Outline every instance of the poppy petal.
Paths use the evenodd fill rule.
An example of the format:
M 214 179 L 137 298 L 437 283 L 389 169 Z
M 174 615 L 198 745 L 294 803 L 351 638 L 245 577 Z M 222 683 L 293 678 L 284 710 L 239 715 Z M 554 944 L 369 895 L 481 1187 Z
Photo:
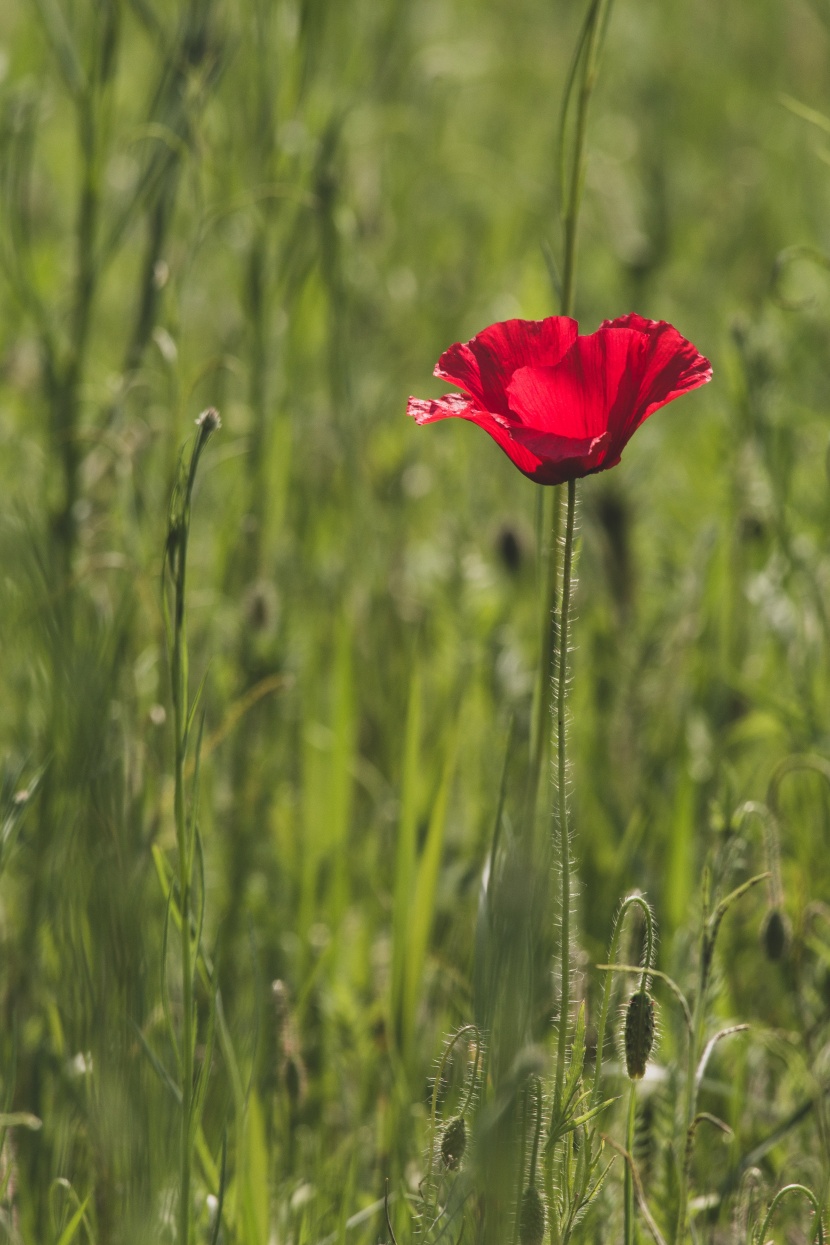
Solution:
M 407 406 L 407 414 L 414 418 L 416 422 L 421 425 L 447 418 L 453 417 L 470 418 L 469 412 L 474 405 L 468 396 L 460 394 L 449 394 L 433 400 L 424 400 L 413 397 L 409 398 Z
M 615 434 L 615 441 L 625 444 L 639 425 L 655 411 L 675 398 L 708 382 L 712 376 L 711 363 L 671 325 L 663 321 L 651 321 L 632 313 L 612 321 L 605 321 L 602 328 L 624 328 L 641 333 L 645 346 L 639 354 L 638 367 L 628 394 L 628 403 L 611 413 L 610 422 Z
M 511 428 L 510 435 L 511 439 L 526 447 L 541 458 L 559 462 L 569 459 L 577 459 L 600 463 L 603 452 L 610 442 L 610 435 L 607 431 L 595 437 L 575 438 L 554 433 L 525 428 Z
M 434 400 L 423 400 L 412 397 L 408 400 L 407 413 L 420 425 L 451 417 L 463 418 L 480 426 L 493 438 L 516 466 L 525 474 L 535 479 L 542 460 L 528 448 L 512 440 L 503 420 L 479 408 L 465 395 L 450 394 Z
M 617 329 L 600 329 L 596 333 L 578 338 L 557 367 L 528 367 L 517 370 L 508 387 L 510 406 L 516 418 L 524 427 L 569 438 L 593 440 L 607 430 L 609 413 L 614 406 L 631 364 L 631 350 L 642 350 L 643 338 L 639 333 Z
M 568 317 L 552 316 L 541 321 L 511 320 L 491 325 L 466 343 L 456 343 L 441 356 L 434 372 L 436 377 L 457 385 L 471 395 L 481 408 L 511 418 L 505 390 L 516 369 L 531 365 L 552 366 L 559 362 L 577 338 L 578 326 L 576 321 Z
M 572 478 L 579 478 L 616 464 L 608 460 L 608 447 L 610 443 L 610 435 L 607 431 L 596 437 L 574 438 L 523 428 L 513 428 L 510 437 L 540 458 L 542 465 L 532 477 L 540 482 L 550 484 L 562 483 Z
M 461 387 L 466 392 L 431 401 L 410 399 L 408 411 L 420 424 L 456 415 L 482 426 L 523 473 L 542 484 L 556 484 L 615 466 L 633 432 L 654 410 L 712 378 L 710 362 L 669 324 L 632 314 L 604 322 L 595 333 L 579 337 L 576 322 L 563 316 L 537 322 L 514 320 L 491 326 L 467 343 L 455 343 L 440 359 L 434 374 Z

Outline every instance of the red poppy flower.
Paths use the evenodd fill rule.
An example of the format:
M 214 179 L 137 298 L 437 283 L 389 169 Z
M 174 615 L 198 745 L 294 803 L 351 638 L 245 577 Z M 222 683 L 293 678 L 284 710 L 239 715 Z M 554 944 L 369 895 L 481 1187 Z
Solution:
M 433 400 L 409 399 L 407 411 L 420 425 L 448 417 L 462 417 L 484 428 L 525 475 L 541 484 L 557 484 L 616 466 L 633 432 L 654 411 L 682 394 L 707 382 L 712 374 L 709 361 L 669 323 L 649 321 L 633 313 L 604 323 L 594 334 L 579 336 L 575 319 L 553 316 L 541 321 L 510 320 L 489 326 L 467 343 L 455 343 L 441 357 L 433 373 L 464 391 Z

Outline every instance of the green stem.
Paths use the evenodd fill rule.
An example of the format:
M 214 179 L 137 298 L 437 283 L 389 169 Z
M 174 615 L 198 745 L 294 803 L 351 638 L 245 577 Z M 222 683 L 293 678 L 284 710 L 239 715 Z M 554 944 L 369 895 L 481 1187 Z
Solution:
M 180 1164 L 181 1171 L 180 1186 L 180 1245 L 189 1245 L 191 1151 L 193 1088 L 193 1057 L 194 1049 L 193 1026 L 193 978 L 190 933 L 190 882 L 181 846 L 179 853 L 180 868 L 181 946 L 183 988 L 182 1110 Z
M 701 941 L 699 981 L 693 1009 L 691 1030 L 689 1034 L 684 1109 L 684 1135 L 687 1135 L 695 1116 L 696 1106 L 696 1068 L 705 1019 L 705 998 L 707 982 L 707 954 L 706 950 L 707 928 L 706 910 L 704 910 L 703 932 Z M 688 1213 L 689 1164 L 682 1160 L 680 1174 L 678 1200 L 678 1212 L 675 1233 L 675 1245 L 681 1245 L 685 1239 Z
M 531 813 L 535 810 L 545 754 L 550 735 L 549 731 L 551 703 L 550 694 L 556 644 L 556 594 L 559 563 L 559 553 L 563 491 L 558 487 L 553 490 L 553 509 L 546 562 L 546 580 L 544 585 L 541 648 L 541 655 L 531 771 L 531 780 L 528 794 Z
M 634 1237 L 634 1193 L 631 1166 L 627 1161 L 624 1166 L 624 1245 L 633 1245 Z M 636 1083 L 632 1082 L 630 1087 L 628 1115 L 626 1137 L 626 1149 L 633 1159 L 635 1128 L 636 1102 Z
M 513 1228 L 512 1245 L 517 1245 L 519 1238 L 521 1211 L 525 1182 L 527 1135 L 530 1091 L 530 1083 L 526 1082 L 524 1089 L 521 1116 L 519 1157 L 516 1192 L 516 1211 L 513 1222 Z
M 539 1146 L 541 1136 L 543 1104 L 541 1082 L 539 1078 L 535 1076 L 534 1080 L 536 1117 L 528 1185 L 535 1186 Z
M 70 579 L 77 534 L 75 508 L 79 493 L 79 475 L 81 459 L 78 437 L 78 423 L 80 412 L 80 393 L 84 378 L 90 323 L 98 276 L 95 249 L 100 203 L 98 136 L 94 96 L 88 91 L 79 103 L 79 144 L 81 152 L 82 174 L 75 233 L 75 273 L 66 364 L 54 376 L 55 392 L 51 394 L 53 433 L 61 464 L 63 497 L 54 521 L 54 530 L 65 576 Z
M 816 1230 L 812 1238 L 822 1245 L 824 1241 L 824 1228 L 822 1220 L 822 1211 L 818 1200 L 812 1190 L 801 1184 L 794 1183 L 786 1186 L 778 1191 L 769 1207 L 757 1239 L 761 1241 L 766 1241 L 772 1218 L 778 1204 L 786 1196 L 796 1193 L 806 1198 L 810 1203 L 816 1219 Z
M 175 779 L 174 810 L 178 852 L 179 900 L 181 919 L 181 957 L 183 1001 L 182 1078 L 182 1109 L 180 1147 L 179 1245 L 188 1245 L 190 1234 L 191 1123 L 193 1078 L 193 976 L 191 958 L 190 917 L 190 857 L 185 799 L 185 763 L 187 724 L 185 597 L 187 540 L 187 521 L 186 517 L 180 535 L 176 566 L 174 632 L 172 672 L 175 742 Z
M 567 660 L 576 485 L 575 480 L 569 480 L 568 485 L 561 609 L 560 614 L 558 668 L 556 686 L 558 814 L 561 862 L 561 971 L 560 1010 L 554 1104 L 555 1115 L 559 1114 L 564 1083 L 566 1045 L 569 1026 L 570 998 L 570 910 L 571 902 L 570 843 L 567 802 L 566 713 Z
M 197 419 L 198 431 L 186 475 L 182 474 L 174 490 L 169 521 L 165 567 L 170 572 L 173 588 L 171 679 L 175 740 L 174 815 L 177 845 L 181 944 L 182 993 L 183 1001 L 181 1080 L 182 1109 L 180 1142 L 179 1245 L 190 1245 L 191 1175 L 193 1145 L 194 999 L 195 965 L 191 940 L 191 901 L 195 812 L 188 821 L 185 792 L 185 767 L 189 722 L 187 638 L 186 633 L 186 570 L 192 494 L 199 458 L 210 435 L 220 424 L 218 413 L 210 407 Z
M 585 144 L 589 106 L 598 75 L 600 53 L 610 14 L 612 0 L 592 0 L 580 36 L 564 101 L 560 131 L 560 142 L 564 151 L 564 134 L 570 97 L 580 62 L 582 66 L 572 151 L 563 214 L 564 238 L 564 253 L 562 291 L 562 315 L 572 315 L 575 285 L 578 225 L 584 179 L 585 159 Z

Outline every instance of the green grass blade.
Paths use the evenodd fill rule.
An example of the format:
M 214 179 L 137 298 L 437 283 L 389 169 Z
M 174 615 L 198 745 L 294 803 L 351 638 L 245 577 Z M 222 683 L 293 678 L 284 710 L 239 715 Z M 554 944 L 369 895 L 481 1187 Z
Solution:
M 241 1223 L 241 1238 L 245 1245 L 268 1245 L 269 1229 L 269 1207 L 268 1156 L 262 1111 L 257 1094 L 253 1091 L 248 1099 L 244 1129 L 244 1160 L 237 1177 Z
M 166 1070 L 160 1060 L 150 1046 L 140 1027 L 134 1024 L 133 1027 L 143 1051 L 160 1081 L 171 1094 L 176 1103 L 180 1106 L 182 1100 L 181 1089 Z
M 456 726 L 448 746 L 442 776 L 431 814 L 425 845 L 418 865 L 407 931 L 406 968 L 403 1007 L 405 1049 L 412 1036 L 417 1005 L 420 993 L 429 940 L 433 922 L 436 891 L 443 846 L 449 796 L 455 768 L 458 735 Z
M 329 850 L 333 856 L 334 870 L 331 919 L 336 925 L 347 903 L 348 875 L 348 853 L 344 850 L 350 821 L 353 784 L 353 764 L 355 741 L 355 720 L 352 676 L 351 627 L 344 622 L 339 631 L 334 677 L 333 734 L 329 776 L 327 785 L 328 797 L 327 833 Z
M 89 1203 L 91 1195 L 87 1195 L 83 1202 L 80 1204 L 58 1239 L 57 1245 L 69 1245 L 74 1240 L 79 1228 L 85 1217 L 87 1207 Z
M 419 782 L 420 776 L 421 692 L 420 670 L 416 664 L 411 680 L 405 731 L 400 814 L 398 828 L 392 924 L 392 942 L 391 1012 L 394 1030 L 400 1042 L 403 1030 L 403 1014 L 407 967 L 407 949 L 409 918 L 415 872 Z

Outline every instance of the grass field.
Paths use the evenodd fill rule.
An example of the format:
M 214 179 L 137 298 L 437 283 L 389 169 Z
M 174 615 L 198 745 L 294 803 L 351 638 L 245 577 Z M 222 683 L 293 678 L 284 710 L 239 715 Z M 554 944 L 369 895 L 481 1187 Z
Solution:
M 589 0 L 3 0 L 0 32 L 0 1226 L 13 1243 L 363 1245 L 378 1241 L 502 1244 L 821 1241 L 830 1181 L 830 11 L 827 0 L 661 3 Z M 609 21 L 587 119 L 574 312 L 584 333 L 631 310 L 671 322 L 713 362 L 713 383 L 652 416 L 614 469 L 578 483 L 567 737 L 574 894 L 569 926 L 572 1004 L 561 1027 L 561 855 L 550 722 L 538 712 L 550 526 L 565 496 L 525 480 L 482 432 L 460 419 L 421 429 L 405 416 L 407 397 L 446 393 L 431 371 L 441 351 L 495 321 L 558 314 L 567 240 L 562 221 L 585 60 L 579 60 L 560 162 L 560 113 L 572 58 Z M 658 1031 L 644 1079 L 626 1077 L 622 1007 L 641 979 L 598 967 L 614 960 L 641 965 L 649 909 Z M 543 738 L 541 794 L 528 804 L 535 738 Z M 193 422 L 208 407 L 220 411 L 221 429 Z

